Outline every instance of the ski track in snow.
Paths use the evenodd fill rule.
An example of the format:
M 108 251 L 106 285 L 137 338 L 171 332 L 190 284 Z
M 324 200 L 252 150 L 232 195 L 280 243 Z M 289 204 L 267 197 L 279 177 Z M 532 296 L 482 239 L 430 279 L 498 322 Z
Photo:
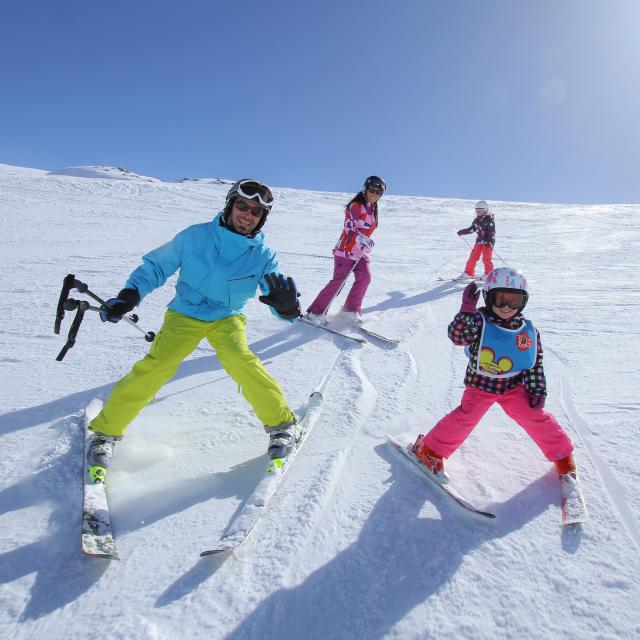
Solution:
M 626 500 L 626 489 L 609 466 L 599 456 L 589 435 L 590 431 L 589 424 L 580 414 L 573 399 L 573 391 L 568 378 L 565 374 L 561 381 L 561 397 L 563 408 L 578 436 L 582 445 L 593 463 L 597 474 L 608 496 L 610 502 L 635 546 L 636 552 L 640 553 L 640 529 L 638 525 L 637 517 L 630 508 Z

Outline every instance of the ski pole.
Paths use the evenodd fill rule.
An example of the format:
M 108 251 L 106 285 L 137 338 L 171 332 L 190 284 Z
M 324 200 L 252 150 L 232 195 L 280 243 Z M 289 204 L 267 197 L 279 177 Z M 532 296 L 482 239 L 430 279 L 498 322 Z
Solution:
M 76 279 L 74 274 L 68 274 L 64 279 L 62 288 L 57 307 L 54 328 L 54 333 L 59 334 L 66 311 L 77 311 L 74 319 L 65 345 L 56 358 L 60 362 L 66 354 L 75 344 L 78 331 L 87 310 L 102 312 L 106 309 L 104 300 L 89 290 L 88 285 Z M 155 338 L 155 333 L 151 331 L 146 331 L 137 324 L 139 317 L 135 314 L 122 317 L 125 321 L 143 333 L 147 342 L 152 342 Z M 68 298 L 71 289 L 76 289 L 100 303 L 100 307 L 92 306 L 87 301 Z
M 471 246 L 464 236 L 465 235 L 459 235 L 459 237 L 463 240 L 470 250 L 472 250 L 472 248 Z
M 70 288 L 76 288 L 81 294 L 82 292 L 101 304 L 103 308 L 87 307 L 92 310 L 103 311 L 107 308 L 104 306 L 106 301 L 95 294 L 89 289 L 87 284 L 77 280 L 73 274 L 69 274 L 65 280 L 68 278 L 73 279 L 73 286 Z M 143 333 L 145 336 L 146 341 L 151 342 L 155 339 L 155 333 L 151 331 L 146 331 L 137 324 L 139 319 L 137 313 L 123 316 L 123 320 Z M 63 294 L 64 292 L 64 285 L 63 287 Z
M 508 265 L 502 256 L 496 251 L 494 246 L 492 253 L 496 255 L 501 262 L 506 266 L 508 266 Z M 472 250 L 471 246 L 464 236 L 459 236 L 465 243 L 468 247 L 471 251 Z
M 495 250 L 495 246 L 493 249 L 493 253 L 501 260 L 504 265 L 505 266 L 509 266 L 502 256 Z
M 134 313 L 122 316 L 123 320 L 140 331 L 145 335 L 145 340 L 149 342 L 153 341 L 155 337 L 155 333 L 151 331 L 146 331 L 137 324 L 139 319 L 138 315 Z M 80 293 L 84 293 L 102 305 L 102 308 L 89 307 L 89 309 L 97 311 L 103 311 L 107 308 L 104 306 L 106 301 L 102 299 L 89 290 L 86 284 L 76 280 L 79 286 L 76 287 Z

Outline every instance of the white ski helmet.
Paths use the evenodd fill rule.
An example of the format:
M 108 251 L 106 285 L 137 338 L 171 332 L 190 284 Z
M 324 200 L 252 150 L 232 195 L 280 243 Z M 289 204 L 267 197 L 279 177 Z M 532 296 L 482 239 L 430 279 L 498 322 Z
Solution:
M 522 305 L 520 310 L 524 309 L 528 300 L 528 286 L 526 278 L 520 271 L 507 267 L 500 267 L 495 269 L 485 276 L 482 288 L 483 298 L 487 307 L 491 309 L 495 294 L 499 292 L 510 291 L 514 291 L 523 292 L 524 296 Z
M 489 209 L 488 203 L 484 200 L 481 200 L 476 203 L 475 207 L 475 211 L 482 210 L 488 213 Z

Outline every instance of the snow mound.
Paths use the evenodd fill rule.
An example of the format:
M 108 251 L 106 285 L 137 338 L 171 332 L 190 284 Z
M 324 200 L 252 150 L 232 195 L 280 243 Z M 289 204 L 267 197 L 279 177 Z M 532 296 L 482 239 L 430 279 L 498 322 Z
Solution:
M 124 180 L 141 180 L 151 182 L 162 182 L 159 178 L 139 175 L 123 168 L 106 166 L 77 166 L 57 170 L 49 172 L 49 175 L 61 175 L 74 177 L 93 178 Z
M 236 180 L 224 178 L 200 178 L 184 177 L 176 182 L 183 183 L 187 183 L 196 182 L 210 184 L 234 184 Z

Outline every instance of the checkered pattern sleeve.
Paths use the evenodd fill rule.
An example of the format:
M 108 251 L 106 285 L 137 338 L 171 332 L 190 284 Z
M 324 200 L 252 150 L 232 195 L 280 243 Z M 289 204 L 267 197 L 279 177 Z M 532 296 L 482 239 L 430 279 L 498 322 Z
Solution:
M 481 332 L 483 319 L 479 312 L 474 314 L 463 312 L 458 312 L 448 327 L 448 337 L 455 345 L 464 346 L 471 344 L 475 339 L 479 337 Z

